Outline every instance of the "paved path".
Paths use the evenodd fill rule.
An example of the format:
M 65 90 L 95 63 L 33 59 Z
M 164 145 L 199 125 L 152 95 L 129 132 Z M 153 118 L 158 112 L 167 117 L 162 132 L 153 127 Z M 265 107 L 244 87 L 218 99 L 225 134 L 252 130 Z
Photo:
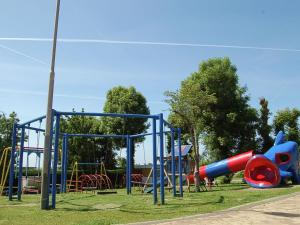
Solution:
M 245 205 L 214 213 L 205 214 L 187 217 L 171 220 L 160 221 L 145 223 L 141 223 L 144 224 L 176 225 L 182 224 L 189 225 L 201 224 L 216 225 L 222 224 L 239 225 L 250 225 L 254 224 L 273 225 L 278 224 L 282 225 L 291 224 L 300 224 L 300 193 L 297 193 L 286 196 L 281 196 L 277 198 L 270 199 L 257 203 L 252 203 Z

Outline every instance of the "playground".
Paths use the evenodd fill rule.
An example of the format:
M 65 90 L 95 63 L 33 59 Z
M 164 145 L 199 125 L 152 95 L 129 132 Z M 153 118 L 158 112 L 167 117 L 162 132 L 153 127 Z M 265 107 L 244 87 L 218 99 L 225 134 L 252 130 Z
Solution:
M 97 195 L 90 193 L 79 193 L 57 194 L 57 206 L 56 210 L 50 211 L 43 211 L 39 209 L 39 201 L 40 199 L 38 195 L 24 195 L 21 201 L 16 201 L 10 202 L 4 197 L 0 197 L 0 220 L 2 224 L 20 224 L 29 225 L 40 224 L 40 218 L 43 218 L 43 224 L 58 224 L 62 221 L 66 224 L 114 224 L 158 220 L 174 218 L 217 211 L 247 203 L 254 202 L 273 197 L 283 195 L 300 191 L 300 186 L 290 186 L 271 189 L 254 189 L 245 184 L 235 183 L 228 185 L 221 185 L 211 191 L 196 193 L 185 193 L 185 198 L 173 198 L 170 192 L 166 192 L 166 198 L 167 202 L 164 206 L 158 205 L 153 205 L 151 195 L 145 195 L 135 191 L 133 195 L 127 195 L 125 189 L 119 190 L 117 195 Z
M 24 178 L 24 167 L 23 162 L 24 152 L 33 152 L 40 153 L 42 149 L 38 145 L 34 147 L 25 147 L 25 134 L 26 130 L 35 130 L 38 138 L 41 132 L 45 132 L 42 126 L 34 127 L 35 122 L 40 125 L 45 115 L 24 123 L 15 123 L 13 131 L 12 148 L 7 148 L 0 161 L 5 165 L 1 174 L 1 192 L 9 198 L 1 196 L 1 206 L 0 221 L 6 224 L 40 224 L 39 215 L 48 219 L 42 224 L 55 224 L 63 220 L 67 224 L 114 224 L 167 219 L 217 211 L 273 197 L 292 193 L 300 191 L 299 182 L 299 157 L 298 146 L 295 142 L 286 140 L 284 132 L 279 132 L 275 139 L 274 144 L 265 154 L 255 154 L 252 150 L 241 153 L 223 160 L 199 167 L 199 174 L 201 192 L 195 192 L 193 168 L 188 158 L 192 145 L 181 145 L 181 128 L 175 128 L 163 119 L 163 115 L 120 114 L 61 112 L 53 110 L 53 114 L 51 134 L 50 157 L 50 167 L 46 176 L 51 177 L 51 183 L 48 187 L 49 208 L 53 211 L 42 211 L 38 209 L 41 188 L 36 186 L 42 181 L 35 177 L 35 185 L 30 184 L 27 165 Z M 125 139 L 127 144 L 126 153 L 126 169 L 122 177 L 121 186 L 119 181 L 108 173 L 103 162 L 74 162 L 73 165 L 68 165 L 68 140 L 78 137 L 117 138 Z M 60 120 L 66 115 L 78 115 L 83 116 L 145 118 L 152 120 L 152 133 L 145 133 L 132 135 L 98 134 L 82 134 L 62 133 L 60 127 Z M 152 137 L 152 166 L 147 176 L 135 173 L 131 165 L 131 145 L 135 137 L 148 136 Z M 240 171 L 244 173 L 237 173 L 230 185 L 222 183 L 220 177 L 228 174 L 232 174 Z M 170 153 L 165 156 L 166 148 L 164 141 L 168 133 L 171 138 Z M 85 174 L 81 168 L 85 166 L 93 166 L 97 168 L 94 173 Z M 20 142 L 16 141 L 19 130 L 21 135 Z M 5 186 L 9 174 L 9 186 Z M 175 133 L 178 139 L 175 146 Z M 17 208 L 18 216 L 14 216 Z M 73 168 L 68 175 L 68 169 Z
M 2 23 L 0 37 L 0 104 L 0 225 L 42 225 L 171 224 L 300 224 L 300 116 L 298 87 L 299 79 L 299 31 L 293 28 L 300 19 L 298 11 L 299 3 L 282 4 L 226 2 L 136 1 L 57 1 L 4 2 L 0 16 Z M 48 25 L 54 24 L 53 34 Z

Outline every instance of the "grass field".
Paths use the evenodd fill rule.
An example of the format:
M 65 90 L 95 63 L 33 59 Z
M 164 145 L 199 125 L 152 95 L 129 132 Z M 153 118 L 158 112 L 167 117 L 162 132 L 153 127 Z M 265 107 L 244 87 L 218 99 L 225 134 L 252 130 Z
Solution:
M 0 197 L 0 224 L 6 225 L 15 224 L 30 225 L 41 224 L 45 225 L 66 224 L 90 225 L 101 224 L 110 224 L 135 222 L 173 218 L 190 215 L 215 211 L 272 197 L 300 191 L 300 186 L 294 186 L 277 188 L 265 190 L 261 190 L 250 188 L 246 185 L 242 184 L 231 184 L 214 188 L 212 191 L 197 193 L 184 193 L 184 198 L 173 198 L 170 193 L 166 192 L 166 205 L 160 205 L 154 206 L 153 203 L 152 195 L 144 195 L 138 192 L 134 192 L 131 196 L 126 195 L 124 190 L 118 190 L 118 194 L 110 195 L 98 195 L 82 193 L 77 193 L 59 194 L 57 197 L 57 209 L 46 211 L 39 210 L 39 196 L 35 195 L 23 195 L 23 200 L 20 202 L 16 201 L 10 202 L 4 197 Z

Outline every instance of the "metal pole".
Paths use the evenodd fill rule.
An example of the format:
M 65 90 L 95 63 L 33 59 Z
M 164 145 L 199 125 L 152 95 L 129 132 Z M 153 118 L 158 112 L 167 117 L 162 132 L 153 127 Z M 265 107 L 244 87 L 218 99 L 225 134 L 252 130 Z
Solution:
M 129 137 L 127 134 L 127 140 L 126 138 L 127 143 L 126 160 L 126 186 L 127 194 L 129 194 L 129 160 L 130 162 L 129 157 Z
M 52 179 L 52 208 L 54 209 L 56 205 L 56 195 L 57 189 L 56 191 L 57 173 L 58 155 L 59 136 L 60 124 L 60 116 L 58 115 L 56 115 L 56 119 L 55 134 L 54 152 L 53 168 Z
M 49 176 L 48 172 L 51 165 L 49 165 L 49 159 L 51 156 L 51 150 L 50 146 L 52 141 L 50 138 L 52 120 L 52 116 L 53 98 L 54 87 L 55 69 L 54 71 L 55 65 L 56 48 L 57 36 L 58 24 L 60 4 L 60 0 L 57 0 L 56 8 L 55 21 L 53 41 L 52 56 L 50 76 L 49 82 L 48 99 L 47 107 L 46 122 L 46 127 L 44 145 L 44 156 L 43 165 L 41 193 L 41 209 L 49 209 L 49 195 L 48 191 L 49 185 Z
M 17 124 L 15 124 L 13 125 L 12 140 L 12 146 L 10 160 L 10 167 L 9 184 L 9 200 L 12 201 L 13 191 L 14 173 L 15 154 L 16 141 L 17 131 Z
M 171 129 L 171 159 L 172 175 L 173 197 L 177 196 L 176 195 L 176 185 L 175 168 L 175 155 L 174 138 L 174 131 L 175 130 Z
M 65 184 L 64 185 L 65 180 L 64 178 L 65 172 L 65 159 L 66 155 L 65 157 L 66 147 L 65 149 L 66 145 L 66 135 L 63 135 L 62 146 L 62 152 L 61 167 L 61 193 L 65 193 L 65 188 L 64 190 Z
M 30 151 L 27 151 L 26 158 L 26 172 L 25 176 L 26 178 L 26 186 L 28 186 L 28 176 L 29 162 L 29 157 Z M 28 133 L 28 138 L 29 136 L 29 131 Z M 29 139 L 28 142 L 29 144 Z
M 161 204 L 163 205 L 165 204 L 164 183 L 165 178 L 164 175 L 164 136 L 163 129 L 164 125 L 163 120 L 163 114 L 160 114 L 159 118 L 160 124 L 160 188 Z
M 20 154 L 19 158 L 20 157 L 19 161 L 18 184 L 18 189 L 17 196 L 18 200 L 21 200 L 22 190 L 22 174 L 23 160 L 24 144 L 25 134 L 25 130 L 24 125 L 21 130 L 21 134 L 20 147 Z M 28 156 L 28 151 L 27 154 Z
M 178 161 L 179 165 L 179 185 L 180 191 L 179 189 L 180 195 L 180 197 L 183 197 L 183 188 L 182 173 L 182 160 L 181 145 L 181 130 L 179 127 L 178 132 L 178 143 L 179 157 L 178 155 L 179 159 Z
M 65 155 L 64 170 L 64 192 L 66 193 L 67 176 L 68 160 L 68 138 L 69 140 L 68 135 L 66 135 L 65 144 Z
M 153 172 L 152 182 L 153 188 L 153 198 L 154 204 L 157 204 L 157 188 L 156 190 L 157 182 L 157 152 L 156 147 L 157 149 L 156 142 L 156 120 L 157 119 L 153 118 L 152 126 L 153 132 L 152 131 L 153 147 L 153 170 L 152 168 Z
M 128 171 L 128 185 L 130 195 L 131 193 L 131 182 L 132 166 L 131 167 L 132 160 L 131 158 L 132 154 L 132 147 L 131 149 L 132 145 L 131 147 L 132 143 L 132 140 L 129 136 L 129 149 L 128 147 L 129 156 Z
M 64 184 L 64 168 L 65 152 L 65 135 L 63 135 L 62 144 L 62 151 L 61 166 L 61 186 L 60 190 L 62 194 L 64 192 L 63 188 Z

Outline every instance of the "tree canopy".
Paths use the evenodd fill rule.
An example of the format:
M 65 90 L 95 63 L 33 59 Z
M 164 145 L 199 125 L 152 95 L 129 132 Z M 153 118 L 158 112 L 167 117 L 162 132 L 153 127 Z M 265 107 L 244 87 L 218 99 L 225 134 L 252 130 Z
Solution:
M 269 149 L 271 148 L 273 144 L 273 140 L 271 137 L 272 126 L 268 124 L 268 120 L 269 120 L 271 114 L 269 109 L 268 106 L 268 102 L 265 98 L 261 98 L 260 101 L 260 105 L 259 116 L 258 133 L 260 137 L 259 136 L 260 153 L 264 153 Z
M 144 114 L 149 115 L 150 111 L 147 105 L 147 102 L 145 97 L 133 87 L 127 88 L 122 86 L 118 86 L 109 90 L 106 96 L 106 101 L 103 110 L 106 113 L 111 113 L 134 114 Z M 108 117 L 103 117 L 102 122 L 102 130 L 109 134 L 116 134 L 120 135 L 129 134 L 135 134 L 144 133 L 148 129 L 149 125 L 146 118 L 130 118 Z M 113 139 L 113 148 L 120 150 L 126 146 L 126 141 L 121 139 Z M 135 154 L 134 142 L 132 148 L 133 149 L 132 160 L 132 164 L 134 167 L 134 152 Z M 137 142 L 144 140 L 140 138 L 136 140 Z
M 228 58 L 213 58 L 201 63 L 198 73 L 199 78 L 202 82 L 202 89 L 211 94 L 215 94 L 216 102 L 209 104 L 208 113 L 204 115 L 206 134 L 204 137 L 204 142 L 209 152 L 210 157 L 214 160 L 219 160 L 240 152 L 255 148 L 257 147 L 256 139 L 257 113 L 255 109 L 249 106 L 249 97 L 246 93 L 247 89 L 239 85 L 237 71 L 236 67 L 231 62 Z
M 200 185 L 199 177 L 197 175 L 199 168 L 199 140 L 200 134 L 204 132 L 204 126 L 205 122 L 203 117 L 207 112 L 208 105 L 216 101 L 214 94 L 210 94 L 205 90 L 201 89 L 201 83 L 199 77 L 197 73 L 193 73 L 193 74 L 183 81 L 182 80 L 180 89 L 174 92 L 169 91 L 164 94 L 168 97 L 166 101 L 170 106 L 169 122 L 173 124 L 178 127 L 182 127 L 182 132 L 185 140 L 193 144 L 193 148 L 195 161 L 195 167 L 194 171 L 196 172 L 196 190 L 199 191 L 199 183 Z
M 8 117 L 4 114 L 5 113 L 0 114 L 0 151 L 7 147 L 11 147 L 12 138 L 12 134 L 13 124 L 19 122 L 19 120 L 16 113 L 15 112 L 11 112 Z
M 106 168 L 114 168 L 116 163 L 115 156 L 112 150 L 112 143 L 111 139 L 105 138 L 98 138 L 76 137 L 70 137 L 68 146 L 69 154 L 69 165 L 75 161 L 87 163 L 92 162 L 92 163 L 97 162 L 104 161 Z M 101 129 L 101 120 L 94 117 L 86 116 L 71 116 L 69 117 L 62 118 L 61 123 L 61 131 L 67 133 L 76 134 L 80 133 L 87 134 L 103 134 L 103 131 Z M 86 169 L 92 172 L 95 170 L 95 166 L 86 166 L 85 170 Z
M 246 93 L 246 88 L 239 85 L 238 80 L 237 70 L 228 58 L 213 58 L 201 63 L 198 71 L 193 73 L 181 83 L 180 90 L 173 92 L 167 92 L 166 95 L 168 97 L 167 102 L 169 103 L 171 112 L 169 117 L 169 121 L 183 128 L 184 136 L 188 138 L 193 145 L 195 150 L 195 156 L 196 166 L 199 162 L 199 141 L 200 134 L 211 159 L 215 161 L 226 158 L 238 152 L 256 148 L 257 144 L 256 137 L 256 131 L 258 116 L 256 110 L 248 105 L 249 97 Z
M 299 110 L 295 108 L 291 109 L 287 108 L 277 112 L 274 118 L 274 130 L 276 134 L 281 130 L 284 131 L 286 135 L 286 139 L 289 140 L 296 141 L 299 145 L 300 143 L 300 135 L 299 124 L 300 110 Z

